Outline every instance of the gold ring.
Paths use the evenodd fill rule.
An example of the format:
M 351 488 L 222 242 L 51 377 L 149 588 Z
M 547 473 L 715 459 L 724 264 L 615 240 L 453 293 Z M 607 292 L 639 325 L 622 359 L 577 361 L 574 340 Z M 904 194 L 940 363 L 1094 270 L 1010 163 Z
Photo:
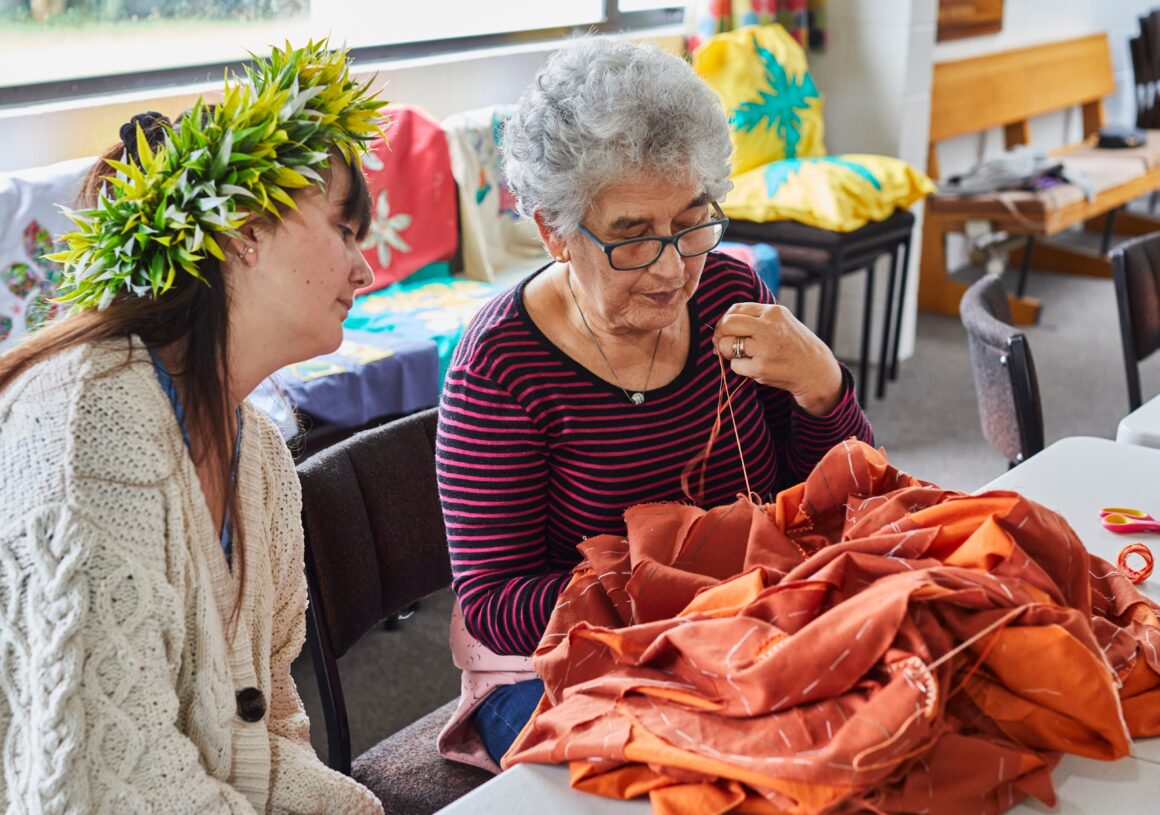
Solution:
M 744 343 L 745 337 L 735 337 L 732 347 L 732 359 L 743 359 L 748 358 L 745 352 Z

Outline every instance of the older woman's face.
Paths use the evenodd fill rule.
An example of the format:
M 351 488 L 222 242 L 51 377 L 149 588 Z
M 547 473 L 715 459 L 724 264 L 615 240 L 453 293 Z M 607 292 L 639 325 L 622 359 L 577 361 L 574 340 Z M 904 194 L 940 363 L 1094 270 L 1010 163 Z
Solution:
M 675 323 L 698 286 L 706 256 L 682 258 L 670 244 L 655 263 L 645 269 L 626 271 L 612 269 L 602 248 L 581 232 L 567 242 L 573 271 L 606 328 L 613 331 L 653 331 Z M 682 229 L 702 223 L 710 218 L 709 199 L 698 186 L 656 177 L 638 177 L 608 186 L 593 202 L 582 224 L 604 243 L 648 236 L 669 236 Z

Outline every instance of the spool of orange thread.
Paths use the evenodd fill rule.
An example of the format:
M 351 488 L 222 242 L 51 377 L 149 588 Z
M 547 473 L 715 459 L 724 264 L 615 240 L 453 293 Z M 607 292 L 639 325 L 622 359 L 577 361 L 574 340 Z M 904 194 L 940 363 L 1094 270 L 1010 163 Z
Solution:
M 1117 558 L 1117 568 L 1134 584 L 1139 584 L 1148 578 L 1153 570 L 1154 561 L 1152 553 L 1148 547 L 1142 543 L 1136 542 L 1123 547 Z M 1145 561 L 1142 569 L 1133 569 L 1128 564 L 1128 557 L 1133 554 L 1138 555 Z

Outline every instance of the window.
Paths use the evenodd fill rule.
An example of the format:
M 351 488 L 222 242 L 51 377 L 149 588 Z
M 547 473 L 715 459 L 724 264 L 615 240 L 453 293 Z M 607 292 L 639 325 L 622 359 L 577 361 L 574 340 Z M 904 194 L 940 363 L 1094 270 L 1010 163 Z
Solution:
M 263 52 L 269 45 L 325 37 L 353 48 L 360 59 L 422 56 L 550 34 L 576 27 L 615 30 L 681 21 L 683 0 L 443 0 L 419 4 L 409 0 L 0 0 L 0 53 L 6 57 L 0 76 L 0 106 L 58 99 L 89 94 L 219 79 L 225 66 L 237 64 L 250 51 Z

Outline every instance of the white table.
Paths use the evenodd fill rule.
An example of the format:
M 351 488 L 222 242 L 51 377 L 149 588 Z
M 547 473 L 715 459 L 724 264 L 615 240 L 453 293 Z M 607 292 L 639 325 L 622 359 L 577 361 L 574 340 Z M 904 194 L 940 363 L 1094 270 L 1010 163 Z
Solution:
M 1013 490 L 1061 514 L 1073 528 L 1088 551 L 1114 564 L 1123 545 L 1139 540 L 1148 545 L 1160 559 L 1160 535 L 1119 535 L 1102 528 L 1098 510 L 1108 506 L 1135 507 L 1160 517 L 1160 450 L 1091 437 L 1071 437 L 1060 440 L 979 490 Z M 1160 764 L 1160 737 L 1136 742 L 1132 755 L 1146 761 Z M 1160 602 L 1160 572 L 1159 568 L 1150 578 L 1136 587 L 1150 599 Z
M 1103 530 L 1099 520 L 1099 509 L 1105 506 L 1134 506 L 1160 517 L 1160 451 L 1096 438 L 1076 437 L 1062 440 L 982 488 L 1014 490 L 1062 514 L 1090 550 L 1113 563 L 1123 545 L 1133 539 Z M 1156 811 L 1160 787 L 1160 738 L 1135 743 L 1132 756 L 1110 764 L 1067 755 L 1053 776 L 1060 804 L 1052 810 L 1032 800 L 1009 811 L 1015 815 L 1049 812 L 1071 815 L 1113 813 L 1137 815 Z M 571 790 L 566 767 L 520 764 L 493 779 L 440 812 L 456 815 L 472 813 L 500 813 L 507 815 L 638 815 L 651 811 L 647 799 L 620 802 Z M 1155 575 L 1140 587 L 1147 596 L 1160 602 L 1160 575 Z M 1156 552 L 1160 556 L 1160 537 L 1153 537 Z
M 492 814 L 511 815 L 643 815 L 651 810 L 647 797 L 630 801 L 619 801 L 576 791 L 570 788 L 567 767 L 521 764 L 497 776 L 439 812 L 446 815 Z M 1157 792 L 1160 788 L 1160 765 L 1128 758 L 1110 764 L 1066 755 L 1054 774 L 1058 803 L 1056 809 L 1049 808 L 1032 799 L 1010 810 L 1010 815 L 1032 815 L 1036 813 L 1059 813 L 1063 815 L 1092 815 L 1108 813 L 1123 815 L 1140 815 L 1155 811 Z
M 1145 403 L 1120 421 L 1117 431 L 1116 441 L 1131 444 L 1155 448 L 1160 448 L 1160 395 Z
M 1111 506 L 1140 508 L 1160 519 L 1160 451 L 1091 437 L 1071 437 L 1060 440 L 978 490 L 1010 490 L 1015 491 L 1063 515 L 1089 551 L 1114 564 L 1122 547 L 1136 540 L 1144 542 L 1160 557 L 1160 537 L 1153 534 L 1118 535 L 1103 528 L 1099 516 L 1100 508 Z M 1160 568 L 1138 588 L 1151 599 L 1160 602 Z

